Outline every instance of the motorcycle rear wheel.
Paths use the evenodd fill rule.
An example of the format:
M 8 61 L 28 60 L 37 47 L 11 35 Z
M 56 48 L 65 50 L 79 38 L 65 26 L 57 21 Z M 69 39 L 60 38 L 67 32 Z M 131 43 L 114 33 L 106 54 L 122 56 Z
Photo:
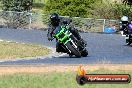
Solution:
M 86 49 L 81 52 L 81 56 L 86 57 L 87 57 L 88 53 L 88 51 Z
M 131 36 L 129 35 L 127 35 L 128 39 L 126 39 L 126 44 L 129 45 L 131 44 L 131 39 L 130 41 Z

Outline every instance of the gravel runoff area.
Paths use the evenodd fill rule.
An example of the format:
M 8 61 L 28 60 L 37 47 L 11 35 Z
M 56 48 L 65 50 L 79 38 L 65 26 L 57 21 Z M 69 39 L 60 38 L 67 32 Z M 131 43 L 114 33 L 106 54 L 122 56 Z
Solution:
M 93 72 L 101 69 L 102 70 L 108 70 L 113 72 L 114 71 L 125 71 L 127 72 L 132 71 L 132 64 L 123 64 L 125 65 L 119 64 L 95 64 L 83 65 L 79 64 L 81 65 L 1 65 L 0 68 L 0 75 L 16 74 L 17 73 L 44 73 L 59 72 L 77 72 L 78 67 L 81 66 L 88 72 Z

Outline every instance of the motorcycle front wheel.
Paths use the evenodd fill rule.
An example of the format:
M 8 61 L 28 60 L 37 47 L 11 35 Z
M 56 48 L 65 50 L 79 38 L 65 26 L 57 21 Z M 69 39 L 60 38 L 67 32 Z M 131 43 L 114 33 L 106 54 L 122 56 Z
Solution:
M 80 54 L 79 50 L 72 46 L 73 45 L 69 42 L 66 44 L 67 48 L 71 51 L 71 55 L 72 54 L 79 58 L 81 57 L 81 52 Z

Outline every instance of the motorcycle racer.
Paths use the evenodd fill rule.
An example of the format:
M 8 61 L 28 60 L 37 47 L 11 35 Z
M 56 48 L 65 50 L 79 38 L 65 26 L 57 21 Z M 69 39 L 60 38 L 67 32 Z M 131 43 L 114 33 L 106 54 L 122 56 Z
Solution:
M 69 24 L 70 29 L 69 30 L 76 38 L 78 40 L 82 42 L 86 45 L 86 43 L 81 37 L 78 32 L 79 31 L 70 25 L 70 24 L 72 20 L 70 18 L 68 19 L 64 19 L 57 14 L 58 13 L 55 13 L 51 14 L 50 18 L 50 22 L 48 30 L 48 32 L 47 36 L 49 41 L 52 41 L 53 39 L 53 32 L 59 25 L 64 24 Z M 66 53 L 65 49 L 64 49 L 62 44 L 58 42 L 56 44 L 56 52 L 62 52 Z

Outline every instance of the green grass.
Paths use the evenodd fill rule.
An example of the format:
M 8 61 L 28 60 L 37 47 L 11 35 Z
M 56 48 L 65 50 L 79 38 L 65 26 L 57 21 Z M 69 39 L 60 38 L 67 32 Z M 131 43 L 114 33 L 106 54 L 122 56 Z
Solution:
M 9 59 L 20 58 L 29 57 L 42 56 L 46 55 L 50 53 L 50 50 L 43 46 L 38 45 L 26 44 L 17 43 L 11 42 L 1 41 L 0 44 L 0 59 Z
M 83 86 L 81 86 L 77 84 L 75 79 L 76 77 L 76 73 L 72 72 L 73 73 L 67 72 L 59 73 L 55 72 L 55 73 L 35 74 L 22 74 L 6 75 L 0 76 L 0 88 L 130 88 L 132 87 L 132 83 L 128 84 L 86 84 Z M 128 73 L 132 75 L 132 71 L 130 72 L 124 72 L 122 71 L 118 72 L 102 71 L 98 71 L 94 72 L 91 73 L 95 73 L 119 73 L 117 74 L 122 73 Z

